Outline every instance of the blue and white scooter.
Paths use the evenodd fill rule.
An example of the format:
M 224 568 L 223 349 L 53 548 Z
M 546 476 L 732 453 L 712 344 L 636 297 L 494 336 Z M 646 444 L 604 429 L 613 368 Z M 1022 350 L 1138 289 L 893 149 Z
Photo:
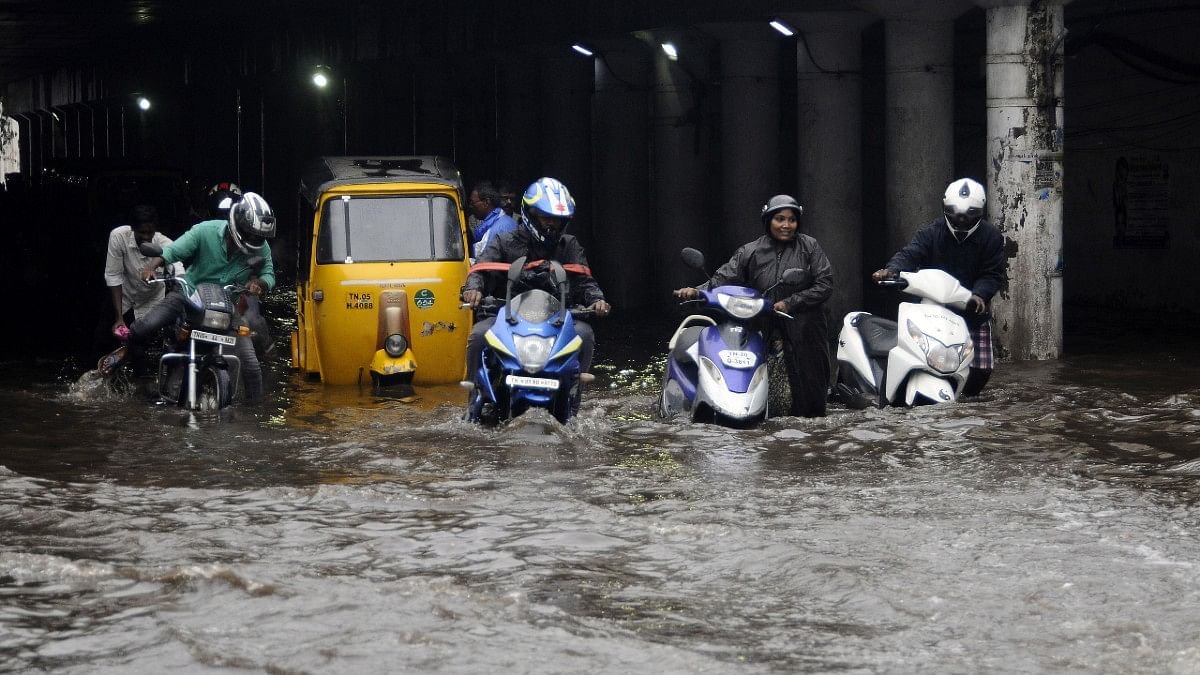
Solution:
M 774 311 L 772 302 L 752 288 L 728 285 L 701 291 L 701 298 L 689 301 L 699 303 L 718 314 L 720 321 L 705 315 L 690 314 L 680 324 L 670 340 L 658 411 L 663 419 L 686 413 L 691 421 L 709 421 L 729 426 L 748 426 L 767 417 L 769 392 L 768 343 L 764 335 L 752 325 L 756 318 L 774 314 L 791 319 L 790 315 Z M 704 255 L 695 249 L 685 248 L 680 254 L 687 266 L 704 272 Z M 778 283 L 799 283 L 803 277 L 803 270 L 793 268 L 784 271 Z
M 541 262 L 558 292 L 558 297 L 536 287 L 513 296 L 514 289 L 522 280 L 522 275 L 531 273 L 523 256 L 509 265 L 506 297 L 502 306 L 493 298 L 486 298 L 481 306 L 485 311 L 496 310 L 496 321 L 486 333 L 480 367 L 463 386 L 469 390 L 466 420 L 488 424 L 504 423 L 535 407 L 545 409 L 561 423 L 567 423 L 577 412 L 580 401 L 580 383 L 593 380 L 592 374 L 581 373 L 580 358 L 582 340 L 575 331 L 573 315 L 583 316 L 592 313 L 584 308 L 569 309 L 567 305 L 568 282 L 564 266 L 554 261 Z M 478 263 L 472 270 L 497 271 L 496 263 Z

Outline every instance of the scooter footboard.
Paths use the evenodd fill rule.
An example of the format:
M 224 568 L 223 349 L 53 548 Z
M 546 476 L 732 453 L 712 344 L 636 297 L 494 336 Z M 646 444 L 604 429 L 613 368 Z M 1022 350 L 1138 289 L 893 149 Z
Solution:
M 939 403 L 945 403 L 954 402 L 958 395 L 950 380 L 937 377 L 927 372 L 916 372 L 909 377 L 906 386 L 906 404 L 912 406 L 919 396 L 925 400 L 920 402 Z

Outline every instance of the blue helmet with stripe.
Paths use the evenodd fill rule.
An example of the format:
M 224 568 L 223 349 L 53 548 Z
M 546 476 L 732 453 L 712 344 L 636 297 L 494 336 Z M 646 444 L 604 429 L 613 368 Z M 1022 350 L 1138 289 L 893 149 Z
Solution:
M 575 214 L 576 207 L 574 199 L 565 185 L 556 179 L 549 177 L 542 177 L 531 184 L 526 190 L 521 199 L 521 223 L 536 241 L 545 244 L 555 244 Z

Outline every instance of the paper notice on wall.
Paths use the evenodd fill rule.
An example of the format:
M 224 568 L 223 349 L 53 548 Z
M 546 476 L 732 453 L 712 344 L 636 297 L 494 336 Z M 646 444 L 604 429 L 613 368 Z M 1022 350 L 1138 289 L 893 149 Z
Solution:
M 19 133 L 19 126 L 16 119 L 0 115 L 0 186 L 6 185 L 6 174 L 15 174 L 21 172 Z
M 1170 240 L 1170 221 L 1169 205 L 1170 187 L 1168 164 L 1157 156 L 1122 156 L 1117 159 L 1114 171 L 1113 194 L 1114 226 L 1114 248 L 1168 248 Z

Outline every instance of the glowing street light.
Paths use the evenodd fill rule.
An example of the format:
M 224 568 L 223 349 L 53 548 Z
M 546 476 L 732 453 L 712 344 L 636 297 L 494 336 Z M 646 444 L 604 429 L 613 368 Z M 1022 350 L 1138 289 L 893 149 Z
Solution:
M 328 77 L 325 73 L 318 71 L 312 75 L 312 83 L 319 88 L 325 88 L 329 83 Z
M 578 43 L 572 45 L 572 49 L 583 56 L 590 57 L 594 55 L 593 51 L 582 44 Z
M 663 42 L 661 47 L 670 61 L 678 61 L 678 51 L 675 45 L 670 42 Z
M 786 37 L 790 37 L 795 35 L 795 30 L 791 26 L 779 19 L 774 19 L 769 22 L 770 26 Z
M 149 110 L 151 107 L 151 101 L 147 97 L 143 96 L 138 96 L 136 100 L 136 104 L 140 110 L 145 111 Z

